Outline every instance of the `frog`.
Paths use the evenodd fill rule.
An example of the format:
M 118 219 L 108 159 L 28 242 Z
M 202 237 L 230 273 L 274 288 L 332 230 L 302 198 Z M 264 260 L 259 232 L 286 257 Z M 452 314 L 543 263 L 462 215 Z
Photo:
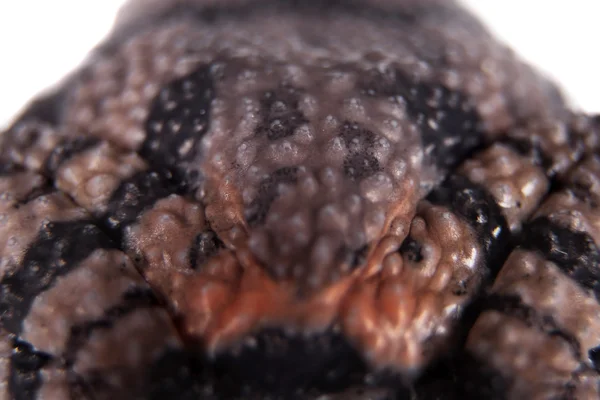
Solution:
M 112 32 L 57 88 L 34 99 L 0 137 L 0 399 L 356 399 L 591 399 L 600 396 L 600 345 L 600 117 L 574 110 L 557 86 L 502 43 L 459 2 L 443 0 L 130 0 L 119 14 Z

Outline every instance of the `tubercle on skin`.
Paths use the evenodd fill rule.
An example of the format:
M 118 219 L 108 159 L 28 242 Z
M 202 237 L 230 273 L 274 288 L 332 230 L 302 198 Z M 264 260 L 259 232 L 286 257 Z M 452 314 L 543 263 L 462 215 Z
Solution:
M 405 286 L 402 279 L 394 284 L 395 275 L 400 277 L 403 261 L 396 252 L 408 233 L 408 229 L 395 226 L 397 232 L 403 232 L 404 236 L 387 235 L 369 252 L 367 264 L 331 285 L 305 297 L 298 297 L 294 281 L 274 282 L 264 271 L 248 250 L 236 249 L 235 256 L 229 251 L 208 262 L 203 273 L 196 276 L 185 286 L 183 298 L 186 334 L 200 339 L 208 353 L 215 355 L 238 343 L 242 343 L 255 332 L 268 327 L 279 327 L 309 335 L 336 327 L 345 332 L 351 342 L 358 346 L 370 362 L 378 368 L 391 367 L 406 371 L 415 371 L 420 369 L 429 357 L 420 353 L 417 336 L 400 339 L 411 324 L 417 322 L 411 314 L 409 305 L 415 302 L 414 294 L 408 285 L 401 297 L 397 297 L 399 285 Z M 443 290 L 446 280 L 434 278 L 431 282 L 431 300 L 421 299 L 421 308 L 433 300 L 432 309 L 437 309 L 434 291 Z M 407 347 L 390 352 L 387 347 L 399 340 Z M 370 310 L 368 306 L 373 300 L 386 309 Z M 404 215 L 395 221 L 412 220 Z M 393 308 L 398 310 L 396 314 L 388 314 Z M 382 290 L 390 295 L 377 294 Z M 360 324 L 356 326 L 356 318 L 360 319 Z M 387 316 L 376 316 L 384 312 Z M 438 287 L 437 280 L 443 285 Z M 363 287 L 369 288 L 366 293 Z

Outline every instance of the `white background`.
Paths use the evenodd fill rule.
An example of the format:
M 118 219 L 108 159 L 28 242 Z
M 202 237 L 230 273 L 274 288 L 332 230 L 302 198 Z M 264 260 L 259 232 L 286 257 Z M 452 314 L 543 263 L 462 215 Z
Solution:
M 4 125 L 37 93 L 55 83 L 80 63 L 91 48 L 104 37 L 110 28 L 115 14 L 125 0 L 0 0 L 0 128 Z M 496 34 L 511 45 L 520 54 L 561 84 L 576 106 L 590 112 L 600 112 L 600 25 L 597 20 L 600 13 L 600 0 L 462 0 L 478 13 Z

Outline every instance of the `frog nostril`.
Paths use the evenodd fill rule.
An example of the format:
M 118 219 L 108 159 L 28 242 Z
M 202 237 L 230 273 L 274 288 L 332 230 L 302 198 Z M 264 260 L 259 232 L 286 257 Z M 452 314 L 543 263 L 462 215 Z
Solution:
M 422 253 L 422 244 L 410 237 L 408 237 L 404 242 L 401 247 L 399 251 L 407 257 L 410 262 L 418 263 L 422 261 L 424 257 Z
M 344 162 L 344 174 L 353 180 L 360 180 L 369 177 L 382 170 L 378 160 L 372 155 L 364 153 L 359 153 L 348 156 Z
M 365 264 L 367 260 L 367 255 L 369 251 L 369 245 L 365 245 L 363 246 L 357 250 L 351 252 L 350 255 L 351 262 L 349 263 L 352 270 L 353 269 L 357 268 Z
M 191 268 L 195 270 L 201 267 L 211 256 L 215 254 L 221 249 L 225 247 L 224 244 L 214 231 L 208 230 L 197 235 L 193 242 L 192 246 L 189 250 L 189 264 Z

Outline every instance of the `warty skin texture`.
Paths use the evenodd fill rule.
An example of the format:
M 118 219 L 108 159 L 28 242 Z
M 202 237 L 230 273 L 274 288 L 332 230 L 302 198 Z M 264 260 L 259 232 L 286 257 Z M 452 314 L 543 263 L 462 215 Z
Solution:
M 433 398 L 597 398 L 599 389 L 600 313 L 598 206 L 598 118 L 569 111 L 558 90 L 489 35 L 483 26 L 452 1 L 193 0 L 128 4 L 112 34 L 56 92 L 34 102 L 0 138 L 0 396 L 7 398 L 323 398 L 356 399 Z

